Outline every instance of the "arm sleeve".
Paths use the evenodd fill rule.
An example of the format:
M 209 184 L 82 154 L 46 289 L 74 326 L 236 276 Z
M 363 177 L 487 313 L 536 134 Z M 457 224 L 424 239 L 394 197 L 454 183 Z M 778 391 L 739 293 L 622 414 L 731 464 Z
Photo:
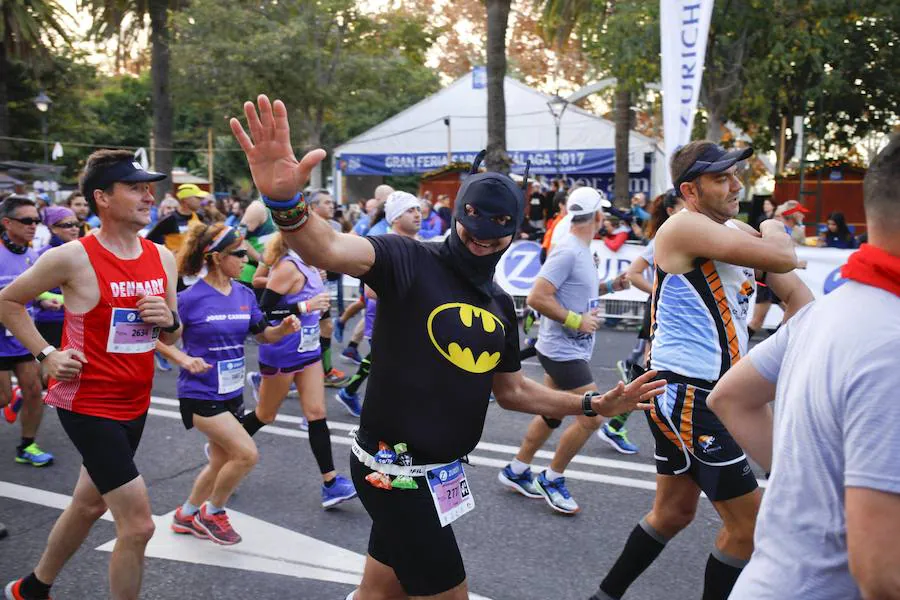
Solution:
M 896 358 L 900 350 L 900 345 L 895 339 L 878 347 L 871 348 L 861 356 L 850 359 L 854 364 L 848 370 L 849 376 L 840 400 L 843 405 L 843 446 L 845 463 L 844 486 L 869 488 L 888 493 L 900 494 L 900 468 L 896 459 L 900 451 L 900 412 L 897 405 L 897 391 L 900 387 L 900 371 L 897 367 Z
M 553 285 L 556 289 L 560 288 L 562 284 L 572 272 L 574 267 L 575 255 L 568 247 L 557 247 L 548 257 L 537 276 L 544 279 Z
M 382 236 L 371 236 L 366 238 L 373 246 L 375 253 L 375 261 L 370 270 L 360 278 L 363 282 L 371 287 L 381 299 L 388 298 L 402 298 L 409 290 L 415 278 L 423 249 L 419 246 L 418 242 L 399 235 L 384 235 Z
M 265 315 L 260 308 L 258 304 L 254 293 L 248 291 L 247 298 L 250 308 L 250 332 L 255 335 L 262 333 L 269 325 Z
M 499 372 L 516 372 L 521 369 L 518 327 L 514 304 L 512 300 L 509 296 L 504 294 L 504 297 L 497 299 L 500 303 L 504 318 L 508 324 L 505 331 L 505 338 L 503 354 L 501 360 L 496 369 Z

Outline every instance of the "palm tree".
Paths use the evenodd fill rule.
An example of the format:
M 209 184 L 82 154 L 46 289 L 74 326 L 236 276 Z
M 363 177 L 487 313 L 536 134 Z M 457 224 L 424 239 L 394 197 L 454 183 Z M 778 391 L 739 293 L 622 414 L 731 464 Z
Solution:
M 42 34 L 51 30 L 68 43 L 68 37 L 62 19 L 68 13 L 54 0 L 0 0 L 0 159 L 11 158 L 9 140 L 4 139 L 10 135 L 8 104 L 8 83 L 11 76 L 10 59 L 34 60 L 47 52 Z
M 486 0 L 487 14 L 487 88 L 488 104 L 487 108 L 488 136 L 486 161 L 487 170 L 508 173 L 511 160 L 506 151 L 506 118 L 504 86 L 507 64 L 505 43 L 511 0 Z
M 134 30 L 142 27 L 146 15 L 150 17 L 151 71 L 153 116 L 154 162 L 156 170 L 171 176 L 173 160 L 173 112 L 170 81 L 170 56 L 169 49 L 171 34 L 169 25 L 169 11 L 180 7 L 180 0 L 79 0 L 79 7 L 92 13 L 93 24 L 89 34 L 96 39 L 117 38 L 117 64 L 121 57 L 122 49 L 119 44 L 135 39 Z M 171 187 L 171 177 L 155 185 L 157 198 L 162 198 Z

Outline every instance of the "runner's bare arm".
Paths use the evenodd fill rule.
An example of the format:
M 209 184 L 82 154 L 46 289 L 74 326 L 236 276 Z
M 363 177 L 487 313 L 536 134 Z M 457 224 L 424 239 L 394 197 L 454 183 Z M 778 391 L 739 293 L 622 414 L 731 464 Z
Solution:
M 20 275 L 8 286 L 0 292 L 0 322 L 35 356 L 50 344 L 41 336 L 25 308 L 26 304 L 44 292 L 57 287 L 67 286 L 70 277 L 77 269 L 76 249 L 83 252 L 79 244 L 77 249 L 63 245 L 48 251 L 30 268 Z
M 178 278 L 176 261 L 172 252 L 163 246 L 157 245 L 164 270 L 165 270 L 167 278 L 167 285 L 165 302 L 172 315 L 177 315 L 177 284 Z M 161 331 L 159 341 L 166 344 L 173 345 L 181 336 L 183 329 L 183 325 L 179 324 L 178 330 L 171 332 Z M 166 320 L 166 324 L 170 325 L 172 321 Z
M 569 311 L 559 303 L 555 296 L 557 289 L 552 283 L 542 277 L 537 277 L 526 301 L 528 305 L 542 315 L 563 324 L 567 319 Z M 581 315 L 581 319 L 577 326 L 578 330 L 587 333 L 593 333 L 599 327 L 600 319 L 592 312 L 587 312 Z
M 900 494 L 859 487 L 847 487 L 845 495 L 845 504 L 849 566 L 851 574 L 859 586 L 863 597 L 874 599 L 900 597 Z
M 265 94 L 257 98 L 259 113 L 252 102 L 245 102 L 244 109 L 250 134 L 246 133 L 238 119 L 232 118 L 230 122 L 232 131 L 246 155 L 256 187 L 267 197 L 277 201 L 289 200 L 302 190 L 313 168 L 327 155 L 322 149 L 312 150 L 298 162 L 292 149 L 286 106 L 278 99 L 273 105 Z M 356 276 L 368 272 L 374 263 L 375 257 L 374 249 L 368 241 L 358 236 L 334 232 L 329 224 L 311 212 L 305 225 L 296 230 L 283 233 L 286 243 L 300 255 L 308 264 L 335 272 L 341 272 Z
M 708 406 L 719 418 L 741 447 L 759 464 L 767 471 L 771 471 L 773 431 L 773 415 L 770 403 L 775 399 L 776 384 L 763 377 L 755 367 L 751 358 L 744 358 L 727 371 L 724 377 L 720 379 L 707 399 Z
M 694 259 L 706 258 L 776 273 L 786 273 L 797 267 L 797 259 L 793 242 L 776 221 L 764 221 L 761 237 L 742 230 L 724 226 L 698 213 L 684 212 L 673 216 L 661 228 L 656 237 L 656 251 L 657 263 L 666 273 L 679 274 L 688 272 L 695 268 Z
M 638 289 L 647 293 L 652 293 L 652 282 L 647 280 L 644 276 L 644 271 L 651 265 L 642 257 L 637 257 L 631 264 L 626 272 L 626 275 L 631 284 Z
M 524 376 L 520 370 L 515 372 L 494 374 L 492 387 L 498 404 L 505 409 L 552 417 L 583 414 L 582 407 L 582 396 L 565 391 L 554 390 Z M 664 391 L 666 380 L 650 381 L 657 375 L 656 371 L 649 371 L 626 386 L 622 381 L 613 389 L 593 399 L 592 404 L 593 410 L 601 415 L 611 417 L 633 410 L 646 410 L 650 408 L 650 400 Z
M 782 301 L 785 305 L 785 320 L 789 319 L 801 309 L 815 299 L 812 293 L 795 272 L 790 272 L 781 274 L 777 273 L 769 273 L 766 279 L 766 283 Z

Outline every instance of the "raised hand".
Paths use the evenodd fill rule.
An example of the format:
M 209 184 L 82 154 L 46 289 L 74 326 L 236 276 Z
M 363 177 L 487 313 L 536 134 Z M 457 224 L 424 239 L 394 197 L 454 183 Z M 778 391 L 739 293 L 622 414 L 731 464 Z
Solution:
M 317 149 L 309 152 L 298 162 L 291 147 L 289 126 L 286 107 L 282 101 L 276 100 L 273 105 L 265 94 L 257 97 L 259 113 L 252 102 L 245 102 L 244 109 L 250 133 L 249 137 L 236 117 L 229 120 L 233 133 L 247 157 L 254 183 L 261 193 L 274 200 L 286 201 L 294 197 L 305 185 L 313 168 L 326 157 L 325 150 Z

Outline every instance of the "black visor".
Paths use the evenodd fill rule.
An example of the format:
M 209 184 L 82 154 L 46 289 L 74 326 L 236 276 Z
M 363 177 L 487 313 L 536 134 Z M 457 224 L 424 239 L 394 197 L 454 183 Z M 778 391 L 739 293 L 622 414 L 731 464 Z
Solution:
M 710 173 L 719 173 L 728 169 L 737 163 L 750 157 L 754 152 L 753 148 L 749 147 L 727 151 L 720 146 L 716 145 L 708 147 L 687 170 L 675 179 L 674 190 L 680 195 L 680 184 L 691 181 L 703 174 Z

